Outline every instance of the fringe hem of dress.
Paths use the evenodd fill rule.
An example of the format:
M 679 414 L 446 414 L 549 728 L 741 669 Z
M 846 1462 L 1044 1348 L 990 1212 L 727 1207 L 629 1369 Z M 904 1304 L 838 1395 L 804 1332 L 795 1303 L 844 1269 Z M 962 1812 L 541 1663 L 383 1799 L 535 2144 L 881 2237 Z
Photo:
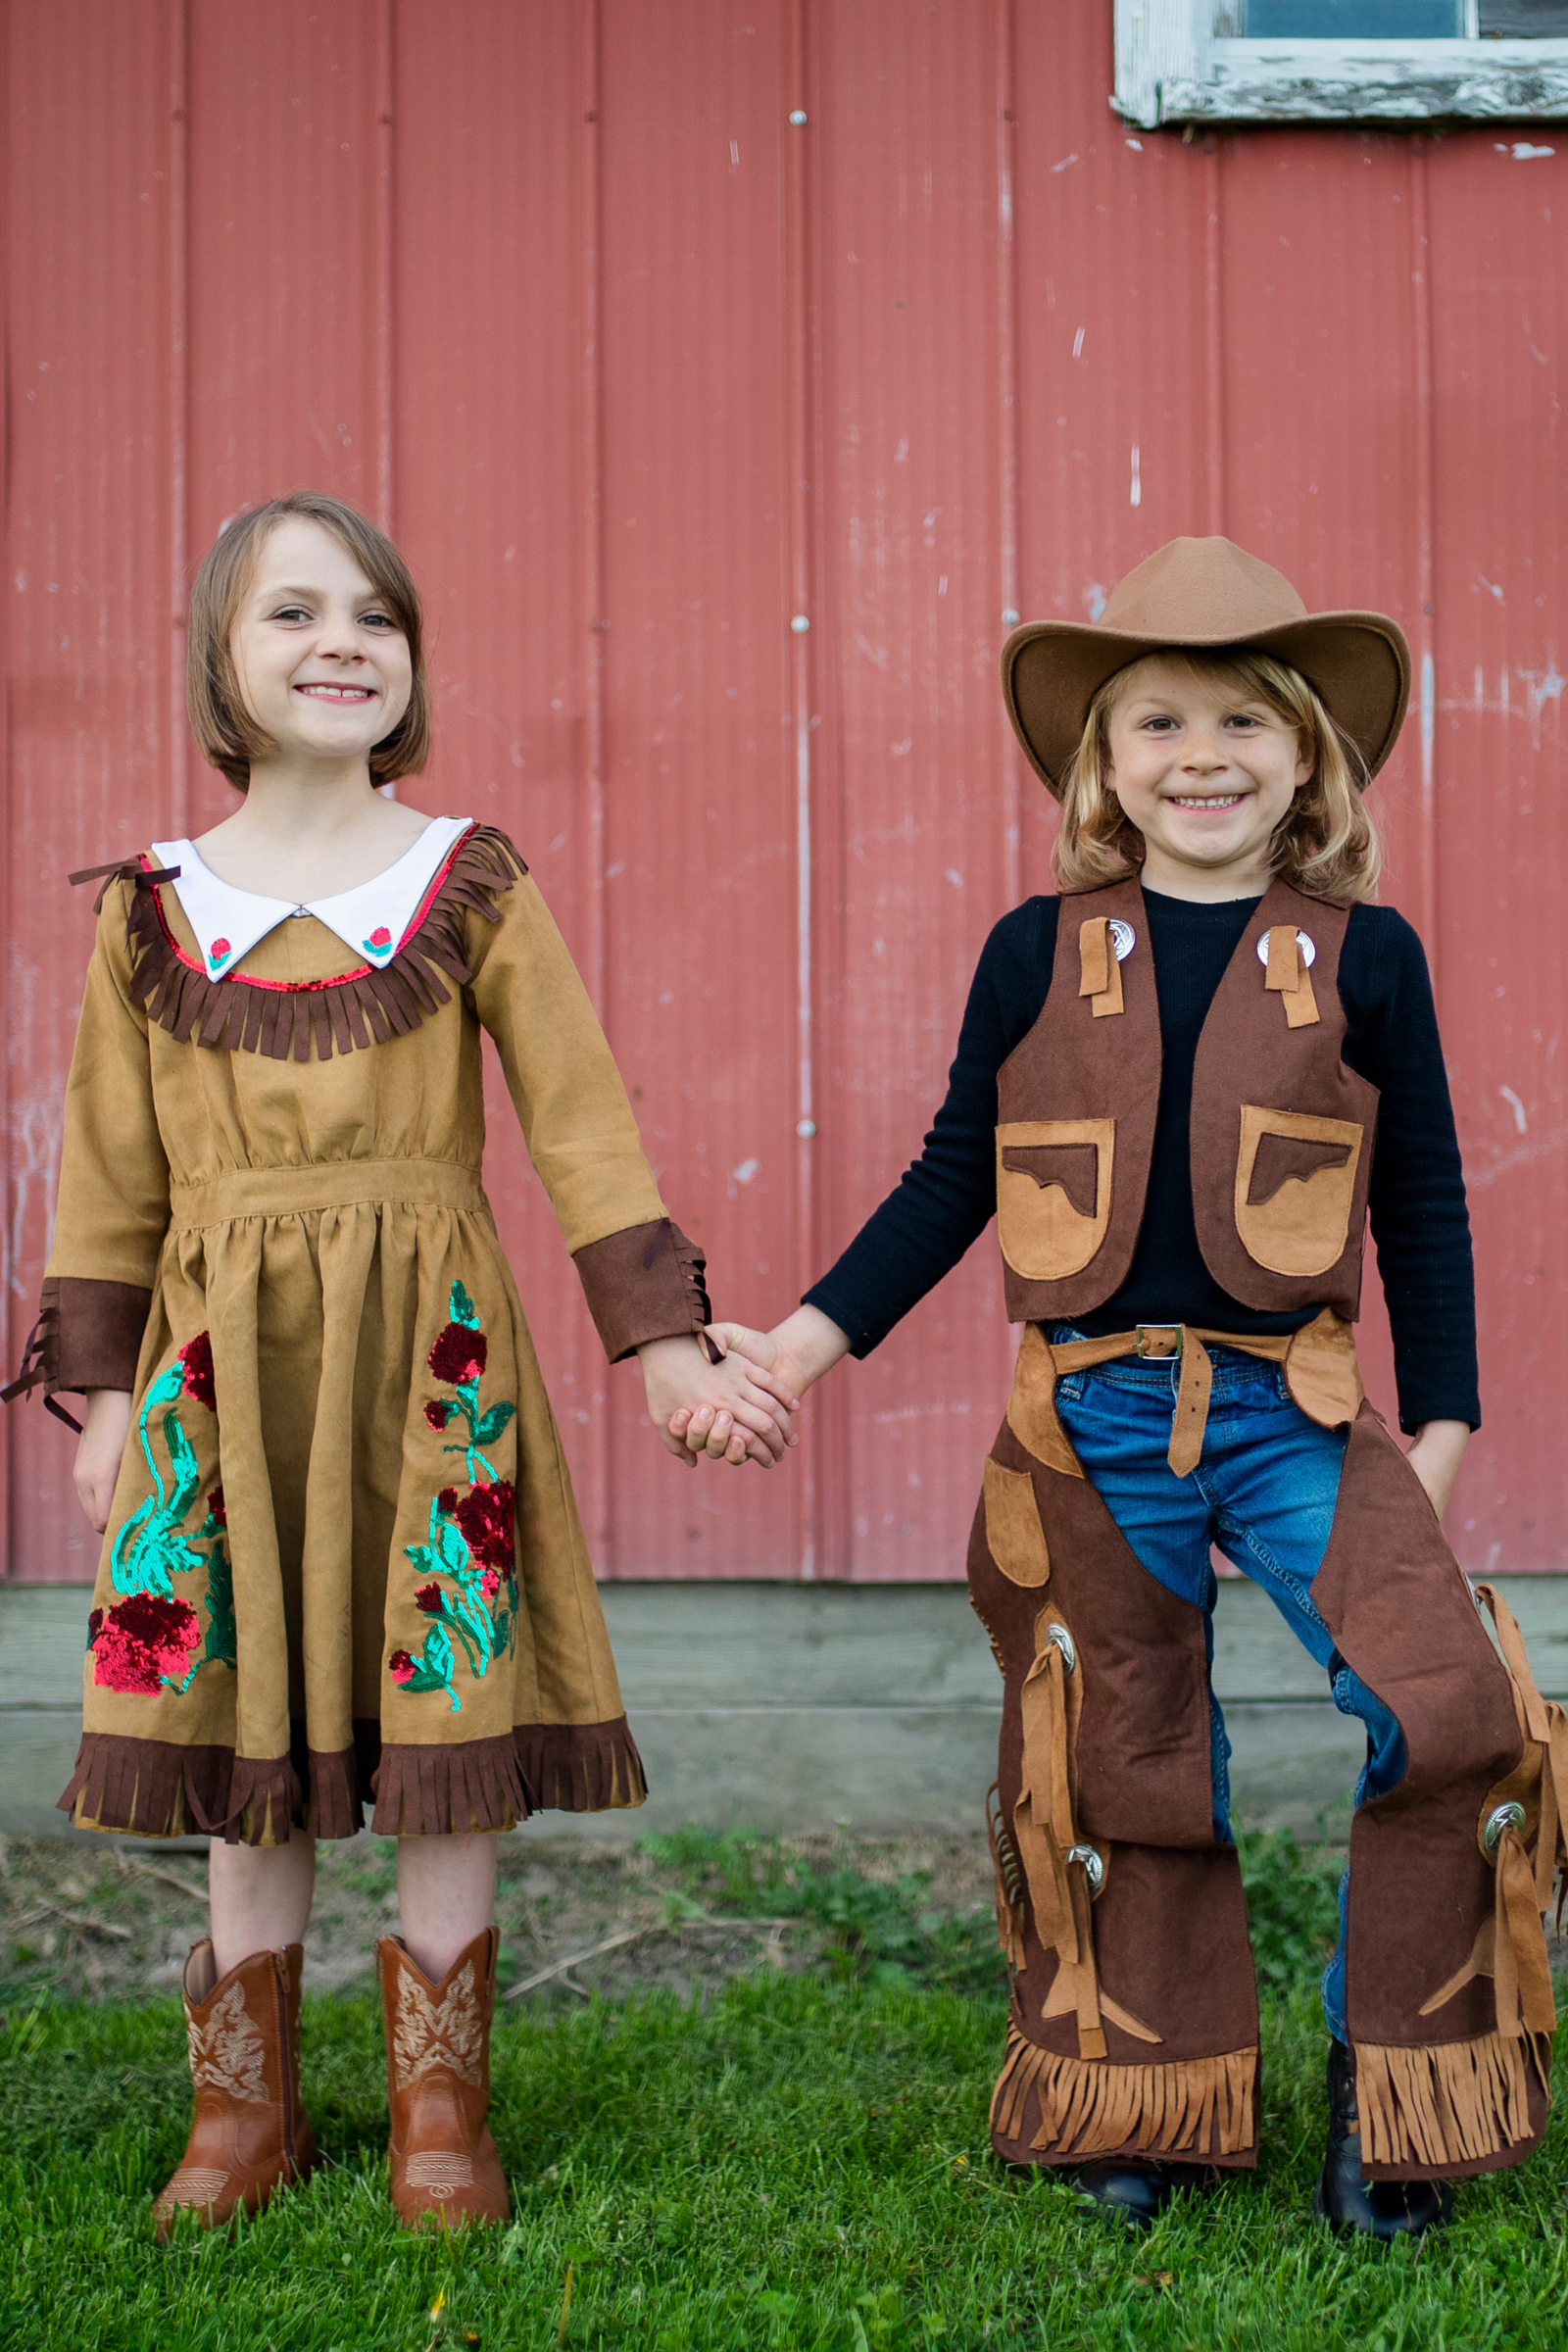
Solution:
M 991 2104 L 991 2136 L 998 2153 L 1013 2163 L 1078 2164 L 1089 2158 L 1124 2154 L 1194 2162 L 1255 2163 L 1257 2142 L 1256 2098 L 1258 2052 L 1255 2046 L 1206 2057 L 1140 2065 L 1082 2060 L 1036 2045 L 1009 2023 L 1006 2059 Z M 1037 2128 L 1026 2137 L 1025 2111 L 1032 2099 Z
M 309 1751 L 304 1778 L 291 1757 L 248 1759 L 223 1746 L 196 1746 L 98 1733 L 84 1734 L 73 1777 L 59 1803 L 79 1828 L 159 1838 L 195 1835 L 221 1837 L 227 1843 L 281 1844 L 295 1828 L 316 1838 L 352 1838 L 365 1824 L 367 1804 L 373 1802 L 372 1830 L 378 1835 L 456 1834 L 507 1830 L 538 1810 L 596 1811 L 640 1805 L 648 1792 L 641 1760 L 623 1716 L 598 1725 L 517 1725 L 511 1736 L 446 1745 L 380 1742 L 377 1762 L 373 1726 L 359 1728 L 358 1743 L 336 1752 Z

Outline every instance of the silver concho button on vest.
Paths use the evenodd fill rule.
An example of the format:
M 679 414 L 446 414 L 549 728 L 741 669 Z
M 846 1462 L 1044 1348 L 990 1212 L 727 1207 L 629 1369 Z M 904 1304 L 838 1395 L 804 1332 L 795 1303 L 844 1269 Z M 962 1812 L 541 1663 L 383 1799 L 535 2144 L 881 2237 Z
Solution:
M 1314 964 L 1316 956 L 1315 944 L 1309 935 L 1298 929 L 1296 935 L 1302 961 L 1308 969 Z M 1269 934 L 1265 931 L 1258 939 L 1256 952 L 1260 962 L 1267 966 L 1269 958 Z

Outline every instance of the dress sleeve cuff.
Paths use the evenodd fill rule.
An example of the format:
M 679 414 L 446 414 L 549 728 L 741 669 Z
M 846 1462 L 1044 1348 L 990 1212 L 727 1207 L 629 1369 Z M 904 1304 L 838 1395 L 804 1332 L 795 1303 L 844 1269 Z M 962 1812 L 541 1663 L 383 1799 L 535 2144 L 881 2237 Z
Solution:
M 620 1361 L 646 1341 L 703 1331 L 712 1318 L 705 1281 L 706 1255 L 667 1219 L 625 1229 L 580 1249 L 573 1254 L 587 1301 L 611 1362 Z
M 19 1376 L 0 1393 L 0 1402 L 8 1402 L 41 1385 L 47 1409 L 74 1428 L 81 1426 L 53 1400 L 61 1391 L 82 1393 L 99 1387 L 133 1392 L 141 1346 L 151 1304 L 150 1289 L 114 1282 L 64 1277 L 46 1278 L 42 1286 L 38 1318 L 27 1341 Z

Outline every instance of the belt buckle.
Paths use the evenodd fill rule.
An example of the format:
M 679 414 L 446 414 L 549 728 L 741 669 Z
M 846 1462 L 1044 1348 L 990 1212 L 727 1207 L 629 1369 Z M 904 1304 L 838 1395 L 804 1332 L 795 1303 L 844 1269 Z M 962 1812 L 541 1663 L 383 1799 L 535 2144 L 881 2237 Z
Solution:
M 1170 1335 L 1174 1343 L 1169 1350 L 1169 1358 L 1179 1357 L 1182 1351 L 1181 1326 L 1147 1326 L 1140 1324 L 1135 1327 L 1137 1338 L 1136 1353 L 1141 1360 L 1170 1360 L 1163 1354 L 1152 1356 L 1146 1343 L 1149 1333 Z

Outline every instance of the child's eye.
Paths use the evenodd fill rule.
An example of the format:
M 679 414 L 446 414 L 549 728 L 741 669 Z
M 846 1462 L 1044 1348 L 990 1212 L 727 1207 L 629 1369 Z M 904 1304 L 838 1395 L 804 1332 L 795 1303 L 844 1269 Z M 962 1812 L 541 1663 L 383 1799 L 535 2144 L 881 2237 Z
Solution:
M 391 615 L 380 612 L 371 612 L 361 616 L 363 625 L 395 630 L 397 625 Z
M 311 617 L 306 608 L 299 606 L 293 606 L 278 609 L 271 616 L 276 620 L 303 620 Z

